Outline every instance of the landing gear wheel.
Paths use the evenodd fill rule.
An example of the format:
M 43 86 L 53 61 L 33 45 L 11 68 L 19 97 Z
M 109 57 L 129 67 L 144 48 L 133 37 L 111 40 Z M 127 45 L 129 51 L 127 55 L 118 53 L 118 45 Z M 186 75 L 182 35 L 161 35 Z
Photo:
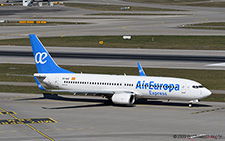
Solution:
M 189 108 L 193 107 L 192 106 L 192 103 L 189 103 Z

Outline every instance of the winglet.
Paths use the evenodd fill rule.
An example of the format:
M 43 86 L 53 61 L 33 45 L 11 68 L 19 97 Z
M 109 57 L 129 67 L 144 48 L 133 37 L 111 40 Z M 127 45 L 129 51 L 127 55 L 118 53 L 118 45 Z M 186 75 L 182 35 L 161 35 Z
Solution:
M 140 76 L 146 76 L 146 75 L 140 63 L 138 62 L 137 62 L 139 73 Z
M 39 88 L 40 89 L 46 91 L 47 91 L 42 85 L 36 77 L 34 75 L 34 78 Z

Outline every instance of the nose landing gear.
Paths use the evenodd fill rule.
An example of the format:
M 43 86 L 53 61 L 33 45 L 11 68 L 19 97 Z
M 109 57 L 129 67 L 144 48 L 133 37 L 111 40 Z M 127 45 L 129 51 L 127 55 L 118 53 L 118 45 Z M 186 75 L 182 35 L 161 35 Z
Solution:
M 193 100 L 189 101 L 189 107 L 190 109 L 193 105 L 193 103 L 196 103 L 200 101 L 197 99 L 195 100 Z
M 192 103 L 189 103 L 189 108 L 193 107 L 192 106 Z

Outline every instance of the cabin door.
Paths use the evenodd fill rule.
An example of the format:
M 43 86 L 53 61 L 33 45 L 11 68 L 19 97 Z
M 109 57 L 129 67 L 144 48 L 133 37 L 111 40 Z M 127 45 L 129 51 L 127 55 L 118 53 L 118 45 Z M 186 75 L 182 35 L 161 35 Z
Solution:
M 186 84 L 182 84 L 182 86 L 181 90 L 182 94 L 186 94 Z
M 55 83 L 56 87 L 59 87 L 59 78 L 57 76 L 55 79 Z

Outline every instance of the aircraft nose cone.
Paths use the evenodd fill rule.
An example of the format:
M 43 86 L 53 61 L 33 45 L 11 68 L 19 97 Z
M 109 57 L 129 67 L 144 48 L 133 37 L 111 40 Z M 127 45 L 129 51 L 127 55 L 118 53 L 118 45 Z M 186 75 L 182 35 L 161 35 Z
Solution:
M 210 90 L 206 89 L 204 91 L 204 97 L 207 97 L 211 95 L 212 93 Z

